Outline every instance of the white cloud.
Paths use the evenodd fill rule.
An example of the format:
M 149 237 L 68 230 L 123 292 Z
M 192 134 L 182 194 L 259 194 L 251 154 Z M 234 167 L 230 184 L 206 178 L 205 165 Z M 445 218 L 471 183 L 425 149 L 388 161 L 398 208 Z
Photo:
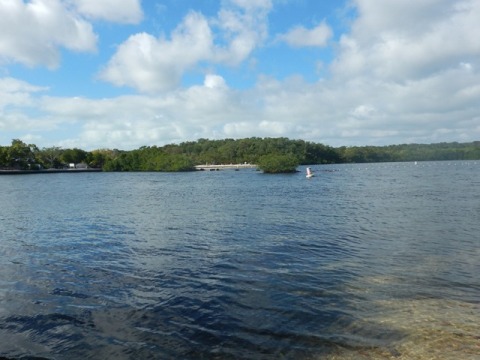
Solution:
M 33 85 L 21 80 L 9 77 L 0 78 L 0 99 L 4 98 L 7 94 L 12 93 L 24 93 L 37 92 L 47 90 L 47 88 Z
M 371 116 L 375 113 L 375 108 L 369 105 L 359 105 L 353 110 L 352 110 L 350 114 L 354 117 L 357 118 L 367 118 Z
M 38 131 L 40 126 L 36 125 L 39 121 L 36 121 L 26 114 L 22 112 L 18 111 L 10 111 L 5 113 L 0 112 L 0 128 L 2 131 L 7 131 L 11 132 L 13 131 L 17 132 L 32 131 Z M 6 139 L 2 139 L 5 144 L 10 144 L 11 138 Z M 42 128 L 46 128 L 47 124 L 46 122 L 41 124 Z M 0 139 L 2 138 L 1 136 L 2 134 L 0 132 Z
M 78 12 L 90 18 L 106 20 L 111 22 L 128 23 L 134 24 L 139 22 L 142 20 L 143 16 L 140 0 L 72 0 Z
M 333 31 L 324 21 L 317 26 L 312 29 L 308 29 L 302 26 L 297 26 L 295 27 L 285 34 L 278 36 L 277 40 L 286 42 L 289 45 L 295 47 L 325 47 L 333 35 Z
M 211 20 L 212 26 L 217 27 L 220 31 L 220 36 L 227 45 L 223 47 L 219 44 L 216 49 L 216 61 L 233 65 L 237 65 L 246 59 L 256 47 L 261 45 L 264 42 L 268 35 L 267 16 L 272 7 L 271 1 L 267 0 L 262 1 L 248 0 L 232 0 L 233 6 L 226 6 L 221 9 L 218 14 L 218 18 Z
M 35 97 L 35 94 L 48 89 L 36 86 L 27 83 L 23 81 L 12 78 L 0 78 L 0 129 L 9 130 L 17 130 L 32 129 L 34 125 L 31 118 L 27 113 L 27 109 L 32 108 L 38 105 L 38 101 Z
M 385 81 L 401 81 L 429 76 L 437 72 L 456 66 L 460 62 L 479 57 L 480 49 L 480 38 L 472 34 L 480 33 L 480 2 L 476 0 L 466 0 L 455 2 L 444 0 L 427 0 L 423 1 L 409 0 L 394 0 L 386 2 L 367 0 L 354 0 L 360 14 L 352 27 L 352 32 L 342 36 L 340 43 L 340 54 L 331 67 L 336 76 L 346 78 L 354 76 L 367 76 Z
M 212 32 L 204 16 L 195 12 L 190 12 L 172 34 L 170 39 L 156 38 L 146 33 L 131 35 L 129 39 L 119 46 L 118 50 L 100 75 L 101 78 L 118 86 L 131 86 L 143 92 L 149 92 L 164 91 L 175 87 L 179 82 L 184 72 L 192 67 L 199 61 L 207 59 L 212 55 Z
M 108 147 L 127 149 L 136 148 L 145 145 L 183 141 L 188 140 L 192 135 L 196 138 L 212 136 L 211 130 L 216 128 L 221 129 L 226 118 L 241 116 L 241 112 L 236 103 L 236 97 L 226 85 L 222 77 L 214 74 L 210 74 L 205 77 L 204 86 L 194 86 L 187 89 L 157 96 L 124 96 L 110 99 L 96 100 L 84 98 L 65 98 L 45 97 L 41 99 L 41 108 L 44 113 L 55 119 L 59 119 L 66 123 L 76 123 L 79 127 L 80 131 L 61 145 L 91 149 Z
M 204 82 L 204 86 L 208 88 L 225 88 L 226 84 L 224 78 L 218 75 L 214 74 L 208 74 L 205 78 Z
M 0 2 L 0 59 L 0 63 L 18 62 L 31 67 L 41 65 L 53 68 L 57 67 L 60 61 L 59 48 L 63 47 L 70 50 L 91 52 L 96 50 L 96 43 L 97 39 L 90 24 L 79 17 L 74 13 L 68 10 L 60 0 L 33 0 L 26 3 L 21 0 L 6 0 Z
M 251 11 L 257 11 L 262 9 L 269 10 L 271 9 L 272 5 L 272 0 L 230 0 L 230 3 L 244 9 Z
M 0 84 L 0 88 L 7 86 L 11 91 L 10 106 L 16 111 L 0 112 L 0 128 L 29 129 L 31 136 L 46 136 L 58 128 L 75 130 L 62 136 L 68 140 L 55 144 L 65 147 L 78 147 L 88 150 L 99 148 L 131 149 L 146 145 L 159 145 L 206 138 L 238 138 L 254 136 L 282 136 L 326 143 L 332 146 L 447 141 L 480 138 L 479 114 L 480 110 L 480 74 L 472 64 L 472 68 L 459 64 L 456 68 L 432 77 L 402 83 L 371 81 L 365 78 L 356 78 L 340 84 L 333 81 L 324 81 L 309 85 L 298 76 L 281 81 L 262 76 L 254 88 L 240 91 L 230 88 L 219 74 L 206 74 L 203 84 L 156 95 L 126 96 L 104 99 L 45 97 L 40 88 L 11 79 Z M 35 104 L 36 113 L 30 113 L 22 105 Z M 37 146 L 55 145 L 39 140 Z
M 266 22 L 268 12 L 271 7 L 270 1 L 256 2 L 258 1 L 236 0 L 226 3 L 220 10 L 216 18 L 208 19 L 200 13 L 191 11 L 185 17 L 182 22 L 172 33 L 169 38 L 162 36 L 158 38 L 146 33 L 141 33 L 130 36 L 127 40 L 118 47 L 117 51 L 100 74 L 100 78 L 115 85 L 132 87 L 142 92 L 151 93 L 160 92 L 175 89 L 179 84 L 184 73 L 194 68 L 201 62 L 207 62 L 213 64 L 237 65 L 246 59 L 256 47 L 264 41 L 268 34 Z

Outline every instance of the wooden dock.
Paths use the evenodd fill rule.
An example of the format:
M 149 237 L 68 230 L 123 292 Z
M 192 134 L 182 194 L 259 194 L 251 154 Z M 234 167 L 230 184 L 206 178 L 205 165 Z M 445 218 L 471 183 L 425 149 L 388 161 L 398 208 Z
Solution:
M 195 166 L 196 170 L 203 171 L 211 171 L 226 170 L 230 170 L 251 169 L 256 169 L 258 165 L 252 164 L 245 163 L 241 164 L 229 164 L 213 165 L 209 164 L 201 165 L 197 165 Z

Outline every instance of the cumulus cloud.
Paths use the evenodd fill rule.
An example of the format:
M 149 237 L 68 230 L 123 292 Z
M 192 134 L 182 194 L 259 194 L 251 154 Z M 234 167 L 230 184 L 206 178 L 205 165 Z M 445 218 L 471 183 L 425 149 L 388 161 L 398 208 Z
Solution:
M 384 82 L 372 82 L 362 77 L 340 84 L 330 80 L 307 84 L 301 77 L 293 77 L 282 81 L 269 77 L 261 77 L 252 89 L 236 90 L 228 86 L 222 76 L 212 73 L 206 75 L 203 84 L 160 94 L 128 96 L 103 99 L 45 97 L 41 88 L 12 80 L 3 83 L 19 98 L 9 100 L 20 105 L 24 102 L 35 103 L 38 115 L 17 111 L 0 114 L 0 126 L 15 126 L 19 129 L 28 127 L 37 136 L 41 135 L 40 127 L 47 133 L 54 128 L 75 126 L 76 132 L 58 145 L 65 147 L 79 147 L 84 149 L 107 148 L 133 149 L 145 145 L 157 145 L 193 140 L 200 138 L 238 138 L 256 136 L 282 136 L 320 142 L 335 146 L 347 145 L 388 144 L 411 142 L 464 141 L 480 136 L 479 116 L 480 110 L 480 73 L 476 67 L 460 64 L 455 68 L 435 76 L 406 83 Z M 46 146 L 40 139 L 38 145 Z
M 54 120 L 40 114 L 37 110 L 40 103 L 39 95 L 43 94 L 48 88 L 33 85 L 21 80 L 9 77 L 0 78 L 0 129 L 9 132 L 13 131 L 22 132 L 28 129 L 28 131 L 38 131 L 41 129 L 52 129 L 56 120 L 59 123 L 64 121 L 60 119 Z M 0 139 L 7 143 L 12 139 L 5 139 L 1 136 L 3 132 L 0 132 Z M 24 136 L 23 139 L 28 139 L 28 136 Z
M 190 88 L 160 95 L 153 95 L 123 96 L 115 98 L 97 100 L 85 98 L 70 98 L 42 97 L 40 104 L 43 113 L 47 114 L 54 119 L 59 119 L 66 123 L 76 123 L 80 129 L 74 137 L 63 142 L 61 146 L 78 147 L 90 149 L 107 147 L 114 148 L 131 149 L 147 144 L 154 144 L 176 142 L 188 140 L 192 135 L 196 138 L 212 136 L 211 129 L 221 129 L 225 118 L 241 116 L 241 110 L 238 106 L 237 95 L 230 90 L 221 76 L 214 74 L 210 74 L 205 77 L 204 84 L 190 87 Z M 219 136 L 224 134 L 219 131 Z
M 216 54 L 216 61 L 233 65 L 237 65 L 246 59 L 255 48 L 264 42 L 268 35 L 267 17 L 272 7 L 271 1 L 267 0 L 260 1 L 250 0 L 231 0 L 231 6 L 226 6 L 220 9 L 217 18 L 211 21 L 212 25 L 218 28 L 226 46 L 218 45 L 215 50 Z
M 190 12 L 172 34 L 170 40 L 163 37 L 156 38 L 146 33 L 141 33 L 130 36 L 125 42 L 120 45 L 115 54 L 101 74 L 101 78 L 118 86 L 131 86 L 143 92 L 151 92 L 168 90 L 176 86 L 184 72 L 192 67 L 199 61 L 209 58 L 212 51 L 213 35 L 205 17 L 199 13 Z
M 381 3 L 370 0 L 354 0 L 359 16 L 352 26 L 352 33 L 341 36 L 340 45 L 340 54 L 333 64 L 332 69 L 336 76 L 347 78 L 359 75 L 377 78 L 387 81 L 402 81 L 427 76 L 447 68 L 456 67 L 458 63 L 478 56 L 480 52 L 480 41 L 478 37 L 471 35 L 480 32 L 480 2 L 475 0 L 467 0 L 456 2 L 445 0 L 434 1 L 396 0 Z
M 297 26 L 295 27 L 285 34 L 278 36 L 277 40 L 286 42 L 289 45 L 295 47 L 325 47 L 333 35 L 333 31 L 324 21 L 317 26 L 311 29 L 308 29 L 302 26 Z
M 17 92 L 24 93 L 37 92 L 49 89 L 47 88 L 33 85 L 21 80 L 9 77 L 0 78 L 0 99 L 5 97 L 8 93 L 19 93 Z
M 184 73 L 190 70 L 201 62 L 208 62 L 212 64 L 218 64 L 237 65 L 246 59 L 256 47 L 264 41 L 268 34 L 266 22 L 267 16 L 271 8 L 271 1 L 232 0 L 225 3 L 218 13 L 217 17 L 208 20 L 203 14 L 193 11 L 189 12 L 169 37 L 162 36 L 156 37 L 146 33 L 141 33 L 130 36 L 126 41 L 119 46 L 116 52 L 100 74 L 100 78 L 115 85 L 132 87 L 142 92 L 151 93 L 172 90 L 178 86 Z
M 471 35 L 480 31 L 480 23 L 474 19 L 480 18 L 480 2 L 473 0 L 453 2 L 446 0 L 393 0 L 386 2 L 367 0 L 354 0 L 358 15 L 352 23 L 351 31 L 341 36 L 337 55 L 330 67 L 331 77 L 328 86 L 336 91 L 345 100 L 344 107 L 350 109 L 341 121 L 339 136 L 344 138 L 344 142 L 366 139 L 371 143 L 382 142 L 428 142 L 469 139 L 475 132 L 480 137 L 477 113 L 480 109 L 478 82 L 480 78 L 480 38 Z
M 70 50 L 91 52 L 96 50 L 96 44 L 97 38 L 91 25 L 73 12 L 69 11 L 60 0 L 34 0 L 27 2 L 20 0 L 0 1 L 0 58 L 0 63 L 18 62 L 31 67 L 41 65 L 51 68 L 57 67 L 60 59 L 59 48 L 63 47 Z
M 225 88 L 226 84 L 224 78 L 218 75 L 214 74 L 208 74 L 205 78 L 204 82 L 204 86 L 208 88 Z
M 143 16 L 140 0 L 72 0 L 78 12 L 90 18 L 106 20 L 110 22 L 127 23 L 134 24 L 139 22 L 142 20 Z
M 0 78 L 0 122 L 14 110 L 23 107 L 30 107 L 35 105 L 36 103 L 33 96 L 36 93 L 47 90 L 47 88 L 32 85 L 28 83 L 14 78 L 7 77 L 5 78 Z

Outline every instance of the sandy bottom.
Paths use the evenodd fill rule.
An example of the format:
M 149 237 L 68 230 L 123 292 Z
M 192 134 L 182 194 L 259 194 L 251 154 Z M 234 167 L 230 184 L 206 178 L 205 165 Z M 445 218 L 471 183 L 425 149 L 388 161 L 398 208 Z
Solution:
M 412 359 L 425 360 L 429 359 L 436 360 L 480 360 L 480 303 L 473 303 L 454 300 L 430 299 L 384 299 L 373 302 L 378 309 L 367 321 L 371 324 L 375 324 L 404 334 L 403 338 L 384 347 L 380 346 L 367 348 L 363 347 L 339 348 L 327 355 L 320 358 L 329 360 L 340 359 L 392 359 L 401 360 Z M 381 280 L 376 278 L 377 285 L 381 285 Z M 371 286 L 373 279 L 369 280 Z

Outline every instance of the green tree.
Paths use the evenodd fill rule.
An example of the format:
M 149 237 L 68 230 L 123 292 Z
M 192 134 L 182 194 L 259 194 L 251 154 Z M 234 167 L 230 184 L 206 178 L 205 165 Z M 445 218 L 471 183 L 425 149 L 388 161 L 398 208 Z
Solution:
M 280 154 L 268 154 L 260 157 L 257 163 L 258 167 L 265 173 L 289 173 L 296 172 L 296 168 L 298 167 L 299 163 L 298 158 L 291 154 L 282 155 Z
M 7 154 L 7 149 L 9 148 L 2 146 L 0 146 L 0 168 L 4 168 L 8 167 Z
M 115 156 L 115 151 L 110 150 L 106 149 L 99 149 L 87 153 L 86 159 L 85 160 L 90 167 L 93 168 L 103 168 L 104 164 L 110 159 L 114 158 Z
M 62 156 L 61 156 L 64 163 L 72 163 L 77 164 L 82 162 L 86 160 L 87 156 L 87 152 L 83 150 L 76 148 L 72 148 L 74 149 L 67 149 L 63 151 Z
M 150 164 L 151 165 L 143 170 L 148 171 L 158 171 L 169 172 L 190 171 L 194 170 L 194 165 L 192 161 L 186 155 L 180 154 L 158 154 L 153 160 Z
M 53 146 L 55 147 L 42 148 L 39 152 L 38 156 L 44 167 L 49 168 L 57 168 L 61 166 L 61 158 L 62 152 L 63 150 L 59 147 L 57 147 Z
M 31 144 L 27 144 L 22 141 L 18 139 L 13 139 L 10 147 L 7 147 L 5 159 L 6 165 L 9 167 L 19 169 L 32 169 L 33 165 L 37 164 L 36 156 L 39 150 L 35 145 Z

